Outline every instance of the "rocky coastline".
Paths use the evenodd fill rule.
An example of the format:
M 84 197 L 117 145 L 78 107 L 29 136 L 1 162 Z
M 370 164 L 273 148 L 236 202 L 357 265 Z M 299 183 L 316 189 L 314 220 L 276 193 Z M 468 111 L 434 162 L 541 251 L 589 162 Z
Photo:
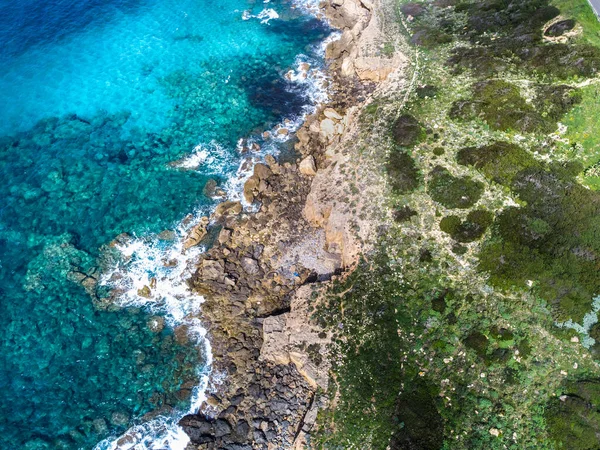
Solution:
M 382 55 L 381 1 L 333 0 L 320 4 L 323 14 L 331 24 L 342 32 L 341 38 L 328 46 L 327 53 L 332 80 L 332 101 L 308 118 L 297 134 L 296 150 L 299 156 L 295 163 L 280 164 L 272 157 L 257 165 L 244 187 L 245 200 L 258 206 L 258 212 L 245 213 L 239 202 L 222 202 L 212 215 L 193 229 L 185 245 L 189 247 L 213 238 L 214 243 L 202 257 L 189 287 L 206 298 L 202 311 L 214 357 L 207 401 L 198 413 L 184 417 L 179 423 L 192 440 L 186 449 L 266 449 L 305 448 L 310 445 L 310 433 L 320 408 L 327 400 L 321 393 L 327 389 L 329 364 L 327 350 L 331 335 L 311 321 L 310 313 L 331 281 L 348 273 L 373 241 L 378 224 L 384 216 L 377 205 L 383 191 L 382 178 L 367 167 L 356 170 L 359 148 L 355 147 L 360 113 L 372 94 L 383 86 L 403 83 L 406 60 L 396 52 L 393 57 Z

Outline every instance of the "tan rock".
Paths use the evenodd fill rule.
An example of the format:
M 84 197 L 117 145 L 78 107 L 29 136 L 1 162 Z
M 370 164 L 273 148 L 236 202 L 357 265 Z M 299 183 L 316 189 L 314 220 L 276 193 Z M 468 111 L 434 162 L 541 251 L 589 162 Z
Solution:
M 275 170 L 280 168 L 279 164 L 277 162 L 273 156 L 273 155 L 269 155 L 271 154 L 265 156 L 265 161 L 270 169 L 275 173 Z
M 137 294 L 141 297 L 147 298 L 151 298 L 152 294 L 150 287 L 149 287 L 146 285 L 145 285 L 140 289 L 138 289 Z
M 240 214 L 243 208 L 240 202 L 230 201 L 226 201 L 219 204 L 216 208 L 214 213 L 214 217 L 218 220 L 226 216 L 235 215 Z
M 356 73 L 359 78 L 364 81 L 369 81 L 380 82 L 386 79 L 394 69 L 394 65 L 399 62 L 395 59 L 391 59 L 379 57 L 358 57 L 353 62 Z
M 247 257 L 243 257 L 240 262 L 243 269 L 249 274 L 253 275 L 258 273 L 259 271 L 259 267 L 258 263 L 255 259 Z
M 243 190 L 243 194 L 245 199 L 248 203 L 252 203 L 254 200 L 254 195 L 255 197 L 254 191 L 258 189 L 260 179 L 255 175 L 253 175 L 245 182 Z
M 194 226 L 190 231 L 183 245 L 184 251 L 194 246 L 198 245 L 201 241 L 207 234 L 207 230 L 206 228 L 209 222 L 209 217 L 202 217 L 197 225 Z
M 269 167 L 264 164 L 260 163 L 257 163 L 254 167 L 254 176 L 258 177 L 260 180 L 264 179 L 268 179 L 273 173 Z
M 263 193 L 267 190 L 269 186 L 267 182 L 263 179 L 262 181 L 261 179 L 258 187 L 258 191 L 259 193 Z
M 318 134 L 320 131 L 320 124 L 319 122 L 315 120 L 316 121 L 311 122 L 309 126 L 309 131 L 312 133 Z
M 220 244 L 224 244 L 230 240 L 232 232 L 224 227 L 220 232 L 218 238 L 218 240 Z
M 308 156 L 302 160 L 299 166 L 299 170 L 302 174 L 310 176 L 315 176 L 317 172 L 317 170 L 314 158 L 312 155 Z
M 205 280 L 224 281 L 225 274 L 224 273 L 223 263 L 221 261 L 204 259 L 202 263 L 202 275 Z
M 310 140 L 310 136 L 307 130 L 303 127 L 301 128 L 300 128 L 296 134 L 298 138 L 299 142 L 302 146 L 306 146 L 309 142 Z
M 283 136 L 287 136 L 289 134 L 289 130 L 286 128 L 280 128 L 277 132 L 277 134 Z
M 328 139 L 332 139 L 335 134 L 335 123 L 332 119 L 326 118 L 327 119 L 323 119 L 320 123 L 320 134 L 324 137 Z
M 332 108 L 326 108 L 324 111 L 324 115 L 328 118 L 339 121 L 340 119 L 341 121 L 343 117 Z

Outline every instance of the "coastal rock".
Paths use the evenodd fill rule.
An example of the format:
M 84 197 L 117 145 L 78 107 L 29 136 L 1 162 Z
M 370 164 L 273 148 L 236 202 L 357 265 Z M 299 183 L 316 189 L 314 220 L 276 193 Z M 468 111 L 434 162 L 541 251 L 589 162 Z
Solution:
M 203 278 L 207 280 L 224 281 L 224 276 L 225 278 L 223 263 L 219 261 L 205 259 L 202 263 L 202 274 Z
M 240 202 L 230 201 L 226 201 L 219 204 L 216 208 L 214 214 L 215 219 L 218 220 L 226 216 L 235 215 L 240 214 L 243 208 Z
M 227 228 L 221 230 L 217 243 L 207 254 L 192 282 L 194 290 L 207 298 L 203 310 L 210 329 L 215 372 L 227 375 L 227 382 L 215 386 L 211 402 L 200 413 L 185 417 L 180 424 L 192 439 L 191 448 L 263 449 L 301 448 L 301 442 L 307 441 L 318 407 L 317 386 L 326 390 L 329 370 L 328 353 L 329 334 L 311 322 L 309 308 L 319 301 L 320 283 L 338 275 L 341 268 L 354 262 L 365 234 L 375 235 L 374 229 L 355 221 L 357 210 L 372 218 L 371 211 L 365 209 L 360 197 L 372 198 L 368 188 L 373 182 L 362 179 L 359 170 L 353 171 L 353 189 L 349 191 L 348 168 L 355 168 L 353 141 L 357 129 L 355 125 L 360 109 L 350 106 L 370 93 L 374 83 L 361 83 L 361 79 L 368 81 L 390 79 L 389 73 L 370 74 L 354 63 L 355 58 L 377 56 L 381 51 L 381 34 L 362 45 L 362 32 L 374 16 L 366 0 L 332 0 L 325 8 L 334 25 L 341 25 L 343 32 L 342 39 L 328 47 L 327 54 L 337 58 L 332 64 L 335 84 L 343 60 L 350 80 L 344 80 L 344 96 L 337 99 L 335 109 L 328 108 L 310 117 L 298 131 L 296 148 L 303 155 L 298 165 L 289 162 L 278 164 L 272 156 L 267 156 L 264 164 L 256 164 L 252 178 L 244 187 L 244 200 L 251 201 L 260 200 L 261 206 L 257 213 L 222 222 Z M 215 420 L 225 421 L 219 434 L 215 429 Z M 216 212 L 215 217 L 232 207 L 228 205 Z M 344 149 L 350 149 L 347 159 L 341 157 Z
M 249 257 L 243 257 L 240 262 L 243 269 L 249 274 L 253 275 L 258 273 L 260 269 L 259 268 L 258 262 L 254 259 Z
M 325 118 L 326 117 L 335 120 L 339 121 L 342 120 L 343 117 L 332 108 L 326 108 L 324 111 Z
M 154 333 L 159 333 L 164 329 L 165 325 L 165 320 L 163 317 L 159 316 L 153 316 L 148 320 L 147 324 L 148 328 Z
M 146 298 L 150 298 L 152 297 L 152 293 L 150 287 L 149 287 L 146 285 L 145 284 L 142 288 L 138 289 L 137 294 L 138 296 Z
M 263 345 L 261 349 L 260 358 L 264 360 L 268 360 L 278 364 L 286 364 L 293 363 L 298 371 L 313 388 L 319 387 L 326 389 L 328 385 L 328 376 L 329 364 L 326 360 L 324 352 L 329 342 L 329 337 L 322 332 L 323 330 L 310 322 L 309 315 L 309 308 L 311 292 L 310 286 L 302 286 L 296 293 L 292 300 L 290 312 L 265 318 L 263 325 Z
M 326 118 L 327 119 L 323 119 L 320 123 L 320 127 L 319 128 L 321 136 L 328 140 L 332 139 L 336 133 L 335 128 L 335 123 L 332 119 Z
M 271 156 L 270 154 L 265 156 L 265 161 L 271 170 L 273 174 L 279 174 L 280 172 L 281 167 L 280 166 L 272 155 Z
M 264 164 L 260 163 L 257 163 L 254 168 L 254 176 L 258 177 L 260 179 L 258 180 L 268 179 L 273 173 L 269 167 Z
M 209 222 L 209 217 L 202 217 L 197 225 L 192 228 L 189 233 L 188 236 L 184 242 L 183 247 L 184 251 L 194 246 L 198 245 L 201 241 L 207 234 L 207 230 L 206 228 Z
M 208 197 L 214 197 L 217 186 L 217 181 L 211 178 L 206 183 L 203 189 L 203 194 Z
M 398 62 L 394 59 L 390 59 L 378 57 L 358 57 L 353 62 L 355 71 L 360 80 L 367 81 L 380 82 L 385 80 L 395 68 L 394 65 Z
M 317 170 L 314 158 L 311 154 L 301 161 L 300 166 L 299 164 L 299 169 L 302 174 L 311 176 L 315 176 L 317 172 Z
M 218 238 L 218 240 L 220 244 L 224 244 L 230 240 L 232 232 L 224 227 L 220 232 Z
M 253 175 L 245 182 L 243 190 L 244 199 L 249 203 L 254 202 L 255 192 L 258 188 L 260 181 L 259 177 Z
M 301 128 L 296 134 L 297 139 L 298 138 L 299 142 L 302 147 L 306 147 L 308 144 L 310 140 L 310 136 L 308 132 L 305 128 Z

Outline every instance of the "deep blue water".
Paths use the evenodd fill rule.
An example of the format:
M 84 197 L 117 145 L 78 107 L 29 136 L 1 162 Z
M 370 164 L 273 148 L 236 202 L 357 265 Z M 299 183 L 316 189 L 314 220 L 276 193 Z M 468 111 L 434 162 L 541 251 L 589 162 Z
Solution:
M 222 185 L 236 170 L 240 157 L 235 147 L 238 139 L 271 127 L 285 117 L 293 118 L 309 100 L 282 78 L 300 53 L 308 54 L 329 32 L 323 24 L 295 10 L 285 1 L 258 2 L 241 0 L 0 0 L 0 275 L 0 449 L 90 449 L 101 440 L 122 433 L 148 413 L 186 408 L 204 358 L 201 351 L 167 326 L 158 331 L 149 326 L 154 312 L 141 308 L 96 309 L 79 281 L 78 274 L 94 274 L 100 249 L 122 232 L 144 237 L 174 227 L 187 213 L 215 203 L 202 192 L 210 177 Z M 197 145 L 208 144 L 208 152 L 220 149 L 218 170 L 205 164 L 194 170 L 179 170 L 170 163 L 193 153 Z M 244 10 L 255 16 L 266 6 L 277 11 L 280 17 L 266 22 L 256 18 L 242 19 Z

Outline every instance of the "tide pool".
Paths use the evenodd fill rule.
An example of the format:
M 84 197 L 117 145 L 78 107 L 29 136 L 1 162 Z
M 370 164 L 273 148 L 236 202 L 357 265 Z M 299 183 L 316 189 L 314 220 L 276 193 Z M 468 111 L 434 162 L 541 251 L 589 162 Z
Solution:
M 105 448 L 132 426 L 141 427 L 157 416 L 176 418 L 178 412 L 189 410 L 209 356 L 200 335 L 188 335 L 192 306 L 197 309 L 198 299 L 186 294 L 183 269 L 171 267 L 162 260 L 181 256 L 180 238 L 157 234 L 165 230 L 185 231 L 180 222 L 187 214 L 207 212 L 216 201 L 205 187 L 215 182 L 226 191 L 243 160 L 237 142 L 278 125 L 283 119 L 298 120 L 314 100 L 303 85 L 288 80 L 284 75 L 301 60 L 319 65 L 318 45 L 330 33 L 326 26 L 286 1 L 256 2 L 244 0 L 107 0 L 29 0 L 21 2 L 0 0 L 0 269 L 0 449 L 91 449 L 103 440 Z M 97 309 L 86 291 L 86 277 L 110 277 L 112 282 L 100 283 L 100 290 L 123 285 L 124 307 Z M 127 256 L 106 275 L 99 267 L 100 250 L 124 232 L 133 237 L 120 249 Z M 136 295 L 139 283 L 153 283 L 158 283 L 152 302 Z M 187 253 L 182 263 L 191 265 L 194 252 Z M 276 145 L 265 143 L 264 147 L 276 152 Z M 141 448 L 153 448 L 148 438 Z

